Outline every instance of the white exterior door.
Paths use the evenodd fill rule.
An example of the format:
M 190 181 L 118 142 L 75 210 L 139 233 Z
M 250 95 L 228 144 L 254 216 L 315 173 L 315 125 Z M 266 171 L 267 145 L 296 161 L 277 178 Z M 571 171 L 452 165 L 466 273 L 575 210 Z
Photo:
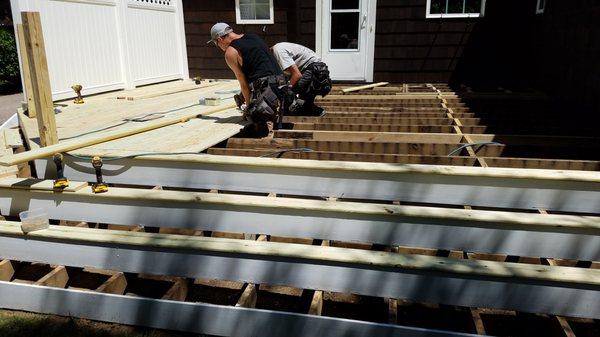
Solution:
M 317 0 L 317 27 L 316 32 L 317 44 L 317 52 L 329 67 L 332 79 L 336 80 L 359 81 L 373 81 L 373 72 L 376 0 Z

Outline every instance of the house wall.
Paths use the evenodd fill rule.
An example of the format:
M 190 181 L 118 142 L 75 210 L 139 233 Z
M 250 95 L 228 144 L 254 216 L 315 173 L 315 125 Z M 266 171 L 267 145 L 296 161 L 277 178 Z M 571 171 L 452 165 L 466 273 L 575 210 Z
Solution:
M 563 100 L 567 105 L 576 106 L 587 111 L 594 111 L 596 116 L 600 116 L 600 40 L 600 2 L 596 0 L 581 0 L 559 1 L 548 1 L 545 12 L 536 17 L 532 39 L 534 63 L 534 85 L 546 92 Z
M 211 44 L 205 44 L 209 37 L 209 30 L 215 22 L 226 22 L 238 33 L 250 32 L 255 33 L 262 37 L 269 46 L 278 42 L 287 41 L 302 44 L 314 49 L 315 15 L 314 1 L 286 0 L 274 0 L 275 15 L 275 24 L 261 25 L 235 25 L 236 18 L 235 13 L 235 0 L 212 1 L 184 0 L 183 4 L 189 68 L 191 76 L 200 76 L 204 78 L 234 78 L 233 74 L 229 69 L 224 61 L 223 52 Z
M 600 14 L 600 3 L 596 0 L 548 0 L 545 14 L 535 15 L 536 0 L 487 0 L 486 17 L 467 19 L 425 19 L 426 0 L 377 0 L 377 18 L 374 69 L 374 80 L 394 82 L 449 82 L 456 85 L 464 84 L 480 89 L 503 87 L 543 90 L 565 102 L 581 104 L 584 109 L 600 111 L 600 56 L 600 26 L 596 23 Z M 275 25 L 235 25 L 235 1 L 184 0 L 184 6 L 190 74 L 207 78 L 234 78 L 224 61 L 222 52 L 213 46 L 205 44 L 212 24 L 218 21 L 228 22 L 239 32 L 258 32 L 271 45 L 280 41 L 296 42 L 315 49 L 315 1 L 275 0 Z
M 377 9 L 374 70 L 374 81 L 407 82 L 447 82 L 454 78 L 458 67 L 467 74 L 473 67 L 460 67 L 466 47 L 484 42 L 486 38 L 472 40 L 474 32 L 483 37 L 482 26 L 494 33 L 506 31 L 506 16 L 499 16 L 498 25 L 485 24 L 489 18 L 455 19 L 425 19 L 426 0 L 377 0 Z M 235 25 L 235 1 L 183 0 L 184 6 L 190 74 L 207 78 L 233 78 L 223 59 L 222 52 L 213 46 L 205 44 L 212 24 L 219 21 L 228 22 L 237 32 L 255 32 L 262 36 L 269 45 L 282 41 L 296 42 L 315 49 L 315 1 L 286 0 L 275 0 L 275 25 Z M 535 7 L 534 0 L 488 0 L 488 7 L 493 7 L 497 4 L 512 2 L 509 12 L 527 2 L 531 8 L 528 17 L 532 17 Z M 496 62 L 497 57 L 487 58 L 485 63 L 478 65 L 485 66 L 505 61 Z M 499 70 L 497 74 L 505 74 Z

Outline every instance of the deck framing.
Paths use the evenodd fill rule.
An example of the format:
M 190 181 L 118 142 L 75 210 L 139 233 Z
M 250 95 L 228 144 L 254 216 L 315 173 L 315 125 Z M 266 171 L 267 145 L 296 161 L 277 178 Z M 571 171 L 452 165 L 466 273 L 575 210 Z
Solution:
M 15 187 L 9 187 L 0 180 L 0 214 L 17 216 L 19 212 L 31 209 L 44 209 L 51 219 L 117 224 L 122 225 L 142 224 L 155 227 L 246 233 L 265 233 L 278 236 L 375 243 L 396 246 L 407 246 L 495 253 L 524 256 L 538 256 L 586 260 L 600 260 L 600 218 L 558 215 L 549 215 L 394 205 L 388 204 L 365 204 L 354 202 L 334 202 L 292 198 L 152 190 L 111 187 L 108 193 L 96 195 L 87 187 L 74 192 L 53 193 L 50 189 Z M 50 186 L 51 181 L 44 181 L 36 185 Z
M 85 291 L 44 287 L 0 281 L 1 308 L 76 317 L 100 321 L 213 335 L 246 337 L 261 336 L 269 337 L 288 336 L 319 336 L 325 333 L 329 336 L 342 337 L 350 335 L 358 337 L 383 336 L 416 337 L 426 336 L 439 337 L 472 337 L 480 335 L 367 322 L 337 318 L 248 308 L 184 302 L 97 293 Z
M 221 279 L 259 284 L 270 284 L 392 298 L 403 298 L 420 301 L 472 307 L 486 307 L 589 318 L 600 318 L 600 287 L 598 270 L 465 260 L 376 252 L 339 248 L 253 241 L 240 244 L 239 240 L 188 237 L 184 236 L 113 231 L 109 233 L 92 229 L 54 227 L 25 236 L 20 234 L 18 223 L 5 223 L 1 226 L 0 251 L 3 256 L 12 259 L 82 267 L 89 267 L 138 273 L 198 278 Z
M 523 209 L 542 209 L 572 212 L 597 213 L 600 208 L 600 173 L 594 172 L 502 169 L 416 165 L 397 165 L 366 163 L 346 163 L 285 159 L 229 157 L 222 156 L 199 155 L 195 156 L 161 156 L 118 160 L 104 163 L 103 173 L 107 182 L 112 183 L 237 191 L 380 200 L 396 200 L 407 202 Z M 70 179 L 80 181 L 95 181 L 94 172 L 89 162 L 75 158 L 67 158 L 65 173 Z M 35 160 L 38 175 L 52 179 L 54 167 L 45 160 Z

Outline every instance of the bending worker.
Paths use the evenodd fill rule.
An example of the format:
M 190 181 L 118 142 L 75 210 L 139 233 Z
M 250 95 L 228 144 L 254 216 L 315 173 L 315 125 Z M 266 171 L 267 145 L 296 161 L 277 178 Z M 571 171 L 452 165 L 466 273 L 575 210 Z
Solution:
M 245 34 L 236 34 L 227 23 L 217 23 L 211 29 L 211 39 L 208 43 L 212 42 L 224 52 L 227 65 L 234 73 L 239 83 L 245 104 L 240 104 L 246 118 L 254 122 L 257 128 L 266 126 L 266 122 L 274 122 L 283 114 L 285 106 L 284 102 L 285 92 L 289 88 L 282 71 L 269 50 L 268 46 L 257 35 L 249 33 Z
M 326 96 L 331 90 L 332 84 L 327 65 L 310 49 L 298 44 L 283 42 L 277 44 L 272 47 L 273 53 L 279 65 L 290 77 L 290 83 L 294 92 L 298 95 L 298 98 L 289 108 L 291 114 L 297 115 L 316 116 L 321 116 L 323 113 L 323 109 L 314 105 L 314 100 L 317 95 Z

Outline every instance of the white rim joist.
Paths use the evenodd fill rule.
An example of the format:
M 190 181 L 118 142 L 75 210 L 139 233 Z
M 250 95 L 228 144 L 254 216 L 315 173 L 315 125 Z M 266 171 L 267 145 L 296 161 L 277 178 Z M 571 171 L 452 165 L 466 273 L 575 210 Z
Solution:
M 222 336 L 255 337 L 277 337 L 284 336 L 295 337 L 316 336 L 343 337 L 349 336 L 358 337 L 384 336 L 419 337 L 425 336 L 438 337 L 480 337 L 482 336 L 463 333 L 375 323 L 338 318 L 228 306 L 215 305 L 202 303 L 181 302 L 89 292 L 76 290 L 53 288 L 16 283 L 0 282 L 0 306 L 9 309 L 61 315 L 115 323 Z
M 600 261 L 600 217 L 522 213 L 349 202 L 336 202 L 291 198 L 141 189 L 111 187 L 107 193 L 95 194 L 81 183 L 71 182 L 72 188 L 59 193 L 52 192 L 52 181 L 43 181 L 33 184 L 34 180 L 7 178 L 0 180 L 0 214 L 17 216 L 19 212 L 31 209 L 45 209 L 52 219 L 118 224 L 124 225 L 143 224 L 148 226 L 245 233 L 256 233 L 280 236 L 373 243 L 475 252 L 483 252 L 513 255 Z
M 106 181 L 112 183 L 253 192 L 345 198 L 384 200 L 394 200 L 409 202 L 523 209 L 543 209 L 569 212 L 600 213 L 600 172 L 526 169 L 491 168 L 391 164 L 238 157 L 202 155 L 190 156 L 168 156 L 150 156 L 104 162 L 103 173 Z M 95 181 L 95 174 L 89 162 L 75 158 L 67 158 L 65 172 L 69 179 L 81 181 Z M 38 176 L 53 178 L 54 165 L 46 160 L 35 160 Z M 79 155 L 104 155 L 80 150 Z
M 600 318 L 600 270 L 498 262 L 455 259 L 320 246 L 159 234 L 113 231 L 59 226 L 23 235 L 19 223 L 2 221 L 0 225 L 0 256 L 11 259 L 81 267 L 89 267 L 128 272 L 196 278 L 222 279 L 260 284 L 284 285 L 295 287 L 394 298 L 404 298 L 419 301 L 463 306 L 496 308 L 579 317 Z

